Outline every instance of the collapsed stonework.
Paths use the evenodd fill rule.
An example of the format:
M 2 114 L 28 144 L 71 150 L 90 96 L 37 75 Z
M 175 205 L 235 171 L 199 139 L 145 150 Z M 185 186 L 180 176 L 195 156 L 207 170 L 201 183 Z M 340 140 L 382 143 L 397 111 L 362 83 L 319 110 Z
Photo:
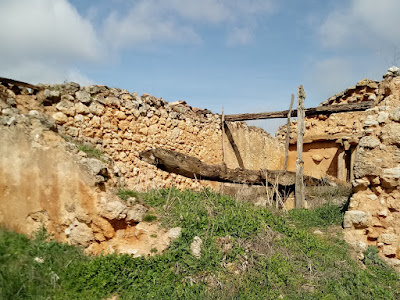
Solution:
M 21 232 L 30 234 L 44 226 L 57 240 L 83 246 L 88 253 L 129 253 L 137 256 L 151 254 L 155 248 L 158 254 L 168 247 L 171 240 L 180 235 L 178 227 L 169 231 L 159 228 L 157 224 L 142 222 L 143 217 L 150 208 L 133 198 L 125 202 L 114 195 L 119 188 L 127 188 L 140 191 L 173 186 L 183 189 L 197 189 L 207 186 L 218 190 L 221 184 L 200 180 L 194 180 L 178 175 L 162 171 L 139 159 L 139 152 L 158 146 L 188 154 L 210 163 L 222 163 L 222 134 L 220 117 L 208 111 L 193 108 L 182 102 L 169 103 L 146 94 L 140 97 L 135 93 L 101 86 L 82 87 L 74 83 L 59 85 L 42 85 L 30 88 L 4 83 L 0 87 L 0 223 Z M 242 123 L 228 125 L 230 133 L 235 141 L 236 153 L 227 138 L 225 161 L 228 167 L 237 167 L 240 159 L 247 168 L 278 168 L 283 158 L 281 153 L 282 145 L 262 130 Z M 102 154 L 103 161 L 89 157 L 75 145 L 91 145 Z
M 305 130 L 303 155 L 305 174 L 319 178 L 326 176 L 338 179 L 343 182 L 351 182 L 354 177 L 353 171 L 355 150 L 362 135 L 362 128 L 367 116 L 365 111 L 339 113 L 328 115 L 323 115 L 309 116 L 305 118 Z M 369 101 L 376 101 L 378 92 L 378 82 L 367 79 L 364 79 L 353 86 L 321 103 L 320 106 L 335 105 L 339 105 Z M 288 165 L 288 170 L 294 171 L 296 162 L 297 120 L 291 123 L 289 136 L 290 138 L 290 143 Z M 286 126 L 283 126 L 278 130 L 276 135 L 278 139 L 284 140 L 286 136 Z
M 400 144 L 400 80 L 398 68 L 391 68 L 385 78 L 379 85 L 376 102 L 376 106 L 366 111 L 366 117 L 363 125 L 362 136 L 359 143 L 359 147 L 356 151 L 354 166 L 354 193 L 350 200 L 349 209 L 346 213 L 344 219 L 345 238 L 359 249 L 363 250 L 369 245 L 378 247 L 380 252 L 389 264 L 400 270 Z

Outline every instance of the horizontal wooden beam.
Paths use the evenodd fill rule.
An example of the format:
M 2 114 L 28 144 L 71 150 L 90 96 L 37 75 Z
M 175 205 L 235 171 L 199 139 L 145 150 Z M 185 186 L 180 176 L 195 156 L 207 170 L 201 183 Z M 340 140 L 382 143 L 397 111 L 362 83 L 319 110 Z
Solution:
M 320 115 L 328 115 L 334 113 L 348 112 L 357 111 L 362 111 L 372 107 L 374 105 L 374 101 L 362 101 L 364 102 L 347 104 L 333 105 L 321 106 L 310 108 L 305 110 L 305 116 Z M 283 118 L 287 118 L 290 111 L 286 110 L 284 111 L 269 112 L 257 113 L 233 114 L 229 115 L 225 115 L 225 121 L 242 121 L 251 120 L 266 119 Z M 297 110 L 293 110 L 290 117 L 297 117 Z
M 189 178 L 224 182 L 263 185 L 267 183 L 270 185 L 291 186 L 295 184 L 295 173 L 278 170 L 251 170 L 238 168 L 234 169 L 227 168 L 226 165 L 210 165 L 203 162 L 197 158 L 174 151 L 161 148 L 155 148 L 139 153 L 140 159 L 150 164 L 154 165 L 158 168 L 165 171 L 182 175 Z M 320 185 L 322 180 L 309 176 L 303 176 L 307 185 Z
M 11 84 L 15 86 L 22 87 L 24 87 L 34 89 L 38 89 L 38 87 L 34 85 L 28 83 L 15 80 L 7 78 L 0 77 L 0 83 L 7 84 Z

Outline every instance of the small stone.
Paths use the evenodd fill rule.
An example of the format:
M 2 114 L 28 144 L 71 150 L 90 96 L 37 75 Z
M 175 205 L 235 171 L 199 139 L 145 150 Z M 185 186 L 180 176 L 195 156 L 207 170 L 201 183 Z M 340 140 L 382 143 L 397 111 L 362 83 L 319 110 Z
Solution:
M 107 202 L 102 204 L 102 209 L 100 213 L 101 215 L 102 216 L 110 220 L 120 220 L 126 218 L 127 212 L 127 206 L 119 201 L 110 201 L 112 202 Z
M 44 259 L 39 257 L 35 257 L 34 260 L 35 261 L 38 263 L 43 264 L 44 263 Z
M 379 198 L 375 195 L 369 195 L 366 197 L 370 200 L 374 201 L 378 199 Z
M 193 241 L 190 246 L 191 253 L 198 259 L 201 257 L 201 249 L 203 241 L 202 241 L 200 237 L 196 236 L 195 236 Z
M 319 235 L 323 235 L 323 232 L 319 230 L 316 230 L 312 233 Z
M 312 154 L 312 159 L 317 162 L 320 162 L 324 159 L 321 155 L 315 154 L 313 156 Z
M 182 228 L 178 227 L 174 227 L 176 228 L 172 228 L 168 231 L 168 235 L 171 240 L 174 240 L 180 237 L 181 236 Z
M 79 223 L 78 221 L 78 223 L 71 226 L 69 237 L 70 243 L 76 245 L 80 245 L 84 247 L 88 247 L 91 241 L 94 241 L 94 235 L 92 229 L 85 224 L 83 223 Z

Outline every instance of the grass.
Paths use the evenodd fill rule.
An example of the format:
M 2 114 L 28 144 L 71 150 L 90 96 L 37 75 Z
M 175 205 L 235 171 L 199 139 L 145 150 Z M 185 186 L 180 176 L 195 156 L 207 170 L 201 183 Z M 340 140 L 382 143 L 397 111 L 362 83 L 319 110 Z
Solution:
M 78 150 L 83 152 L 86 153 L 89 158 L 95 158 L 104 162 L 106 162 L 105 158 L 104 157 L 104 153 L 100 150 L 99 150 L 88 144 L 76 143 L 77 147 Z
M 286 215 L 277 215 L 263 209 L 206 190 L 200 193 L 171 189 L 140 194 L 141 199 L 155 210 L 162 225 L 168 228 L 180 226 L 183 234 L 164 253 L 150 257 L 133 258 L 127 255 L 111 255 L 85 258 L 80 249 L 50 241 L 43 233 L 33 239 L 2 229 L 0 233 L 0 299 L 103 299 L 118 294 L 121 299 L 339 299 L 400 299 L 399 276 L 379 259 L 376 248 L 369 248 L 365 255 L 365 269 L 361 269 L 357 263 L 350 259 L 347 246 L 336 234 L 319 236 L 311 233 L 314 228 L 338 227 L 342 220 L 342 213 L 339 208 L 327 205 L 313 211 L 295 210 Z M 196 235 L 203 240 L 201 259 L 196 259 L 190 252 L 190 245 Z M 42 264 L 35 261 L 35 256 L 45 260 Z
M 137 198 L 139 195 L 139 193 L 135 191 L 123 189 L 119 189 L 117 193 L 117 196 L 121 198 L 123 201 L 127 201 L 129 198 L 133 197 Z

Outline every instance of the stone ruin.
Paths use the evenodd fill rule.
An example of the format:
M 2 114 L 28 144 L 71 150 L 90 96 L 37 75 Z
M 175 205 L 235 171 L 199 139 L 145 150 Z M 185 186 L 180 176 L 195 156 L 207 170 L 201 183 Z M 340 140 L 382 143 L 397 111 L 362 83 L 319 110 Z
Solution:
M 0 85 L 0 130 L 2 142 L 0 148 L 0 222 L 26 232 L 44 223 L 60 240 L 87 246 L 94 253 L 105 250 L 124 252 L 113 239 L 130 236 L 133 242 L 150 229 L 141 229 L 140 217 L 129 219 L 128 212 L 134 215 L 140 206 L 139 213 L 150 209 L 132 199 L 132 203 L 125 203 L 115 198 L 115 190 L 122 187 L 141 191 L 172 186 L 197 190 L 206 186 L 223 192 L 231 189 L 232 185 L 188 178 L 161 170 L 140 160 L 139 153 L 157 146 L 196 157 L 209 164 L 220 164 L 222 160 L 221 117 L 207 110 L 194 108 L 182 101 L 168 103 L 162 99 L 145 94 L 140 97 L 135 93 L 104 86 L 81 86 L 72 82 L 60 85 L 40 85 L 37 90 L 10 84 Z M 374 101 L 374 107 L 365 111 L 341 113 L 306 117 L 304 145 L 305 174 L 316 177 L 328 177 L 342 183 L 352 183 L 354 188 L 344 220 L 345 239 L 362 252 L 369 245 L 377 246 L 382 256 L 394 266 L 400 266 L 400 104 L 400 83 L 399 70 L 395 67 L 390 69 L 381 82 L 366 79 L 321 103 L 321 106 Z M 234 151 L 229 140 L 225 138 L 225 162 L 229 168 L 239 167 L 239 155 L 245 168 L 278 170 L 283 168 L 286 129 L 281 127 L 274 138 L 261 129 L 249 126 L 242 122 L 227 123 L 239 153 Z M 71 141 L 90 145 L 104 153 L 107 163 L 105 167 L 87 157 Z M 296 146 L 296 120 L 291 125 L 288 170 L 295 170 Z M 40 170 L 46 170 L 51 178 L 38 182 Z M 167 232 L 162 243 L 166 247 L 171 238 Z M 17 208 L 12 208 L 19 199 L 27 199 Z M 33 190 L 38 186 L 44 190 L 35 194 Z M 67 180 L 71 188 L 59 181 Z M 80 166 L 72 168 L 72 160 Z M 125 245 L 127 253 L 133 248 Z M 61 160 L 69 162 L 62 167 Z M 48 166 L 43 166 L 43 162 L 48 160 Z M 81 169 L 90 170 L 88 175 Z M 31 180 L 36 184 L 25 184 Z M 28 165 L 31 160 L 36 163 Z

